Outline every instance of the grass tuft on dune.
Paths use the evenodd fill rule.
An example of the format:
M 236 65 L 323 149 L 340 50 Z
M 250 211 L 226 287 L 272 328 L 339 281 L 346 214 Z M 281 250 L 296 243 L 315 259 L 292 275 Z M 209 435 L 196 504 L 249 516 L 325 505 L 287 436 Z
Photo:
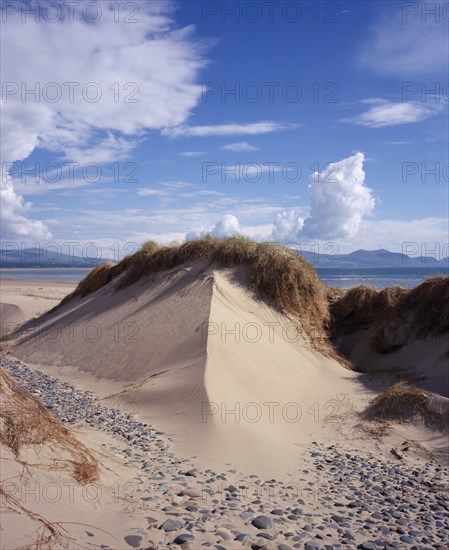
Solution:
M 21 388 L 15 380 L 1 368 L 0 371 L 0 443 L 11 450 L 18 460 L 22 462 L 21 451 L 32 446 L 38 450 L 46 444 L 53 451 L 58 451 L 64 458 L 60 460 L 55 460 L 53 469 L 68 470 L 75 480 L 83 484 L 98 480 L 98 463 L 93 454 L 80 442 L 71 433 L 53 414 L 32 395 Z
M 373 327 L 374 332 L 371 338 L 371 345 L 374 351 L 385 354 L 393 352 L 407 344 L 416 340 L 442 336 L 449 333 L 449 276 L 435 276 L 427 279 L 419 285 L 411 289 L 396 286 L 379 289 L 367 286 L 360 286 L 349 290 L 339 299 L 333 302 L 330 308 L 332 319 L 332 333 L 337 336 Z
M 441 412 L 432 407 L 432 399 L 437 398 L 436 394 L 415 387 L 410 385 L 405 381 L 401 381 L 389 387 L 375 398 L 364 411 L 364 415 L 368 420 L 405 422 L 417 418 L 421 419 L 428 428 L 445 432 L 449 432 L 449 416 L 448 411 Z
M 207 237 L 191 240 L 182 244 L 176 243 L 159 247 L 154 241 L 145 242 L 139 251 L 126 257 L 118 264 L 103 264 L 94 269 L 86 278 L 81 281 L 73 293 L 64 299 L 61 305 L 76 297 L 84 297 L 101 288 L 121 275 L 116 282 L 116 289 L 121 290 L 137 282 L 143 277 L 147 277 L 159 272 L 171 269 L 187 262 L 200 261 L 226 268 L 244 265 L 247 271 L 250 288 L 260 295 L 268 298 L 279 311 L 296 319 L 309 337 L 314 348 L 327 355 L 334 357 L 347 366 L 347 362 L 338 356 L 328 341 L 327 332 L 330 319 L 327 290 L 321 282 L 312 266 L 300 256 L 285 246 L 272 243 L 257 243 L 247 238 L 239 236 L 226 238 Z

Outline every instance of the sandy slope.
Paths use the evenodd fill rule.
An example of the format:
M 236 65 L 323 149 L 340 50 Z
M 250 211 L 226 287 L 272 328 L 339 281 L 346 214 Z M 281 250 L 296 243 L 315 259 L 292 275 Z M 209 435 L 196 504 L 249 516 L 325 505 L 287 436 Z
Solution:
M 193 262 L 153 276 L 116 293 L 113 283 L 82 299 L 75 298 L 51 313 L 25 323 L 23 335 L 4 349 L 33 367 L 101 396 L 107 406 L 116 406 L 155 428 L 157 439 L 144 450 L 130 442 L 81 424 L 76 427 L 80 439 L 100 457 L 101 498 L 91 498 L 66 473 L 33 466 L 24 471 L 23 465 L 8 451 L 2 453 L 1 482 L 18 484 L 20 510 L 8 503 L 2 510 L 1 550 L 34 541 L 43 530 L 42 518 L 58 526 L 62 547 L 85 548 L 107 544 L 114 549 L 131 548 L 129 536 L 138 538 L 142 547 L 168 548 L 193 520 L 196 540 L 227 545 L 227 526 L 233 525 L 232 536 L 246 531 L 254 541 L 258 531 L 238 514 L 254 506 L 254 497 L 262 495 L 258 513 L 270 513 L 270 509 L 296 509 L 299 501 L 307 516 L 276 519 L 270 534 L 280 540 L 291 530 L 302 534 L 305 522 L 314 524 L 324 514 L 322 534 L 331 542 L 342 541 L 332 525 L 336 502 L 370 490 L 364 476 L 368 468 L 396 463 L 400 468 L 423 468 L 425 478 L 436 480 L 438 463 L 428 465 L 431 451 L 441 462 L 449 464 L 448 436 L 427 430 L 422 424 L 377 425 L 361 419 L 359 412 L 394 380 L 395 364 L 392 353 L 380 362 L 370 352 L 367 333 L 343 342 L 369 372 L 355 373 L 315 351 L 304 333 L 287 318 L 248 292 L 244 269 L 220 270 Z M 413 343 L 399 352 L 416 370 L 441 356 L 439 342 Z M 183 527 L 166 533 L 161 526 L 172 517 L 170 508 L 201 510 L 181 514 Z M 25 457 L 30 464 L 51 463 L 53 449 L 46 447 L 36 456 L 31 449 Z M 354 477 L 347 458 L 355 455 L 362 458 Z M 236 500 L 228 499 L 226 488 L 230 483 L 239 488 Z M 362 529 L 354 532 L 357 543 L 372 537 Z M 438 368 L 426 382 L 439 386 Z M 193 465 L 199 469 L 197 478 L 185 476 Z M 428 489 L 419 486 L 415 501 L 422 499 Z M 371 370 L 377 364 L 389 372 L 379 375 Z M 434 405 L 444 409 L 449 401 L 443 397 Z M 180 495 L 182 487 L 194 490 L 193 496 Z M 389 490 L 386 494 L 402 496 L 401 488 Z M 232 547 L 249 547 L 249 539 Z M 206 520 L 200 507 L 210 509 Z M 8 301 L 16 304 L 12 289 Z M 403 458 L 390 454 L 393 447 Z M 376 503 L 384 497 L 376 493 Z M 370 505 L 363 513 L 372 514 Z
M 0 303 L 0 336 L 3 336 L 14 331 L 19 325 L 29 318 L 23 310 L 19 306 L 15 304 L 5 303 Z
M 425 340 L 418 340 L 406 344 L 402 348 L 391 353 L 380 354 L 374 350 L 371 344 L 371 339 L 378 329 L 377 325 L 361 331 L 356 331 L 349 335 L 345 335 L 339 338 L 338 347 L 341 352 L 357 365 L 358 370 L 365 372 L 391 373 L 408 379 L 413 383 L 423 388 L 449 398 L 449 340 L 446 336 L 439 338 L 429 338 Z
M 197 263 L 158 274 L 153 280 L 145 280 L 117 293 L 109 286 L 81 300 L 77 298 L 41 320 L 39 336 L 29 334 L 14 349 L 14 354 L 29 364 L 50 365 L 54 375 L 76 376 L 77 385 L 100 391 L 103 396 L 113 396 L 107 401 L 133 403 L 140 418 L 159 426 L 173 435 L 178 448 L 184 456 L 196 456 L 210 467 L 217 468 L 230 461 L 245 473 L 256 470 L 258 474 L 283 476 L 295 466 L 302 446 L 315 438 L 338 438 L 337 423 L 330 421 L 331 415 L 343 413 L 342 408 L 359 408 L 366 399 L 366 389 L 358 382 L 358 375 L 313 351 L 289 319 L 256 301 L 235 277 L 235 272 L 216 271 Z M 225 333 L 237 329 L 236 335 Z
M 22 390 L 20 384 L 1 367 L 0 373 L 0 550 L 9 550 L 19 548 L 78 548 L 99 547 L 100 543 L 112 548 L 124 548 L 123 538 L 144 526 L 147 508 L 140 499 L 130 499 L 130 487 L 135 486 L 136 471 L 125 464 L 124 457 L 120 450 L 124 445 L 101 431 L 82 425 L 73 430 L 68 429 L 41 405 L 36 398 Z
M 90 389 L 107 399 L 107 403 L 126 405 L 144 421 L 160 427 L 174 437 L 175 449 L 184 457 L 193 458 L 204 467 L 220 469 L 230 463 L 243 473 L 285 478 L 294 475 L 303 447 L 312 441 L 341 442 L 351 447 L 376 448 L 376 442 L 370 437 L 361 438 L 356 426 L 360 419 L 355 415 L 386 385 L 381 380 L 370 386 L 364 383 L 363 375 L 349 371 L 313 350 L 302 332 L 294 328 L 290 320 L 254 298 L 246 289 L 243 272 L 218 270 L 196 263 L 178 267 L 141 281 L 119 292 L 110 285 L 83 299 L 76 298 L 40 320 L 38 334 L 30 332 L 13 347 L 14 355 L 48 373 L 73 382 L 80 388 Z M 427 434 L 429 446 L 436 439 Z
M 23 323 L 28 320 L 37 316 L 54 307 L 63 297 L 74 289 L 76 285 L 71 283 L 30 281 L 25 280 L 21 281 L 2 278 L 0 282 L 0 337 L 14 331 Z
M 80 548 L 97 547 L 101 543 L 117 549 L 125 547 L 123 540 L 126 535 L 139 532 L 146 523 L 145 517 L 149 509 L 138 500 L 128 498 L 131 493 L 136 473 L 133 469 L 125 465 L 122 458 L 105 451 L 102 444 L 111 443 L 120 448 L 119 443 L 101 432 L 85 427 L 76 434 L 98 457 L 101 462 L 99 482 L 83 485 L 77 482 L 65 471 L 60 471 L 52 465 L 56 456 L 58 460 L 70 457 L 55 455 L 50 444 L 37 449 L 29 448 L 22 449 L 19 461 L 7 448 L 2 449 L 0 485 L 5 493 L 0 498 L 1 517 L 0 550 L 24 547 L 41 538 L 51 537 L 54 529 L 54 548 Z M 6 499 L 5 494 L 12 498 Z
M 211 307 L 205 379 L 208 398 L 211 403 L 206 411 L 207 422 L 212 424 L 221 445 L 211 454 L 230 449 L 232 459 L 256 469 L 262 468 L 267 475 L 292 472 L 301 452 L 301 447 L 315 439 L 337 440 L 341 419 L 333 423 L 333 415 L 340 415 L 360 406 L 366 392 L 358 381 L 358 375 L 342 368 L 339 364 L 312 350 L 304 335 L 296 329 L 290 320 L 269 307 L 256 303 L 251 295 L 233 281 L 231 272 L 215 272 L 214 292 Z

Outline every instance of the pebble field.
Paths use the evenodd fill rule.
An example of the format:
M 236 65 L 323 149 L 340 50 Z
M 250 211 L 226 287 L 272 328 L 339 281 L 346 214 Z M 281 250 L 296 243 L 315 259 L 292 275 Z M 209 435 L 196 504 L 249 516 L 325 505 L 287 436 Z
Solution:
M 298 548 L 308 550 L 322 549 L 413 550 L 449 549 L 449 469 L 432 460 L 409 464 L 394 457 L 368 456 L 317 443 L 301 449 L 301 462 L 298 477 L 290 482 L 260 479 L 256 474 L 242 476 L 230 465 L 225 473 L 198 469 L 191 462 L 176 455 L 169 436 L 123 411 L 105 406 L 93 393 L 76 390 L 72 385 L 28 367 L 19 361 L 0 357 L 0 365 L 26 390 L 33 394 L 63 422 L 70 426 L 89 425 L 110 435 L 113 443 L 105 445 L 105 451 L 113 454 L 136 471 L 135 488 L 130 496 L 148 507 L 147 525 L 123 538 L 123 548 L 153 549 L 166 548 L 233 550 L 241 548 L 287 550 Z

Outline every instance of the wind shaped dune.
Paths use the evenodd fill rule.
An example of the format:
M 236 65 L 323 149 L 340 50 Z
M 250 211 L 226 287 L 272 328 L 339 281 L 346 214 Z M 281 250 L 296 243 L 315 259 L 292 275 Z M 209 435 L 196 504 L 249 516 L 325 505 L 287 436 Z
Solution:
M 334 302 L 331 307 L 333 336 L 336 348 L 356 365 L 357 369 L 363 372 L 388 372 L 411 381 L 430 391 L 449 397 L 449 276 L 438 276 L 429 278 L 413 289 L 394 287 L 379 289 L 361 286 L 350 290 L 342 297 Z
M 297 468 L 303 446 L 315 441 L 334 442 L 343 437 L 353 441 L 362 410 L 385 388 L 385 381 L 368 384 L 366 376 L 347 367 L 352 365 L 336 352 L 329 339 L 329 328 L 338 333 L 345 344 L 338 348 L 351 359 L 360 357 L 347 352 L 355 334 L 370 330 L 374 318 L 394 322 L 386 314 L 388 302 L 397 303 L 406 292 L 398 289 L 384 295 L 351 290 L 344 296 L 331 296 L 310 265 L 287 248 L 267 243 L 258 244 L 243 238 L 205 239 L 160 248 L 151 242 L 118 264 L 105 264 L 94 269 L 62 303 L 41 318 L 29 322 L 11 349 L 15 356 L 52 374 L 73 381 L 81 388 L 92 389 L 110 404 L 132 405 L 140 420 L 156 425 L 173 436 L 176 449 L 187 457 L 194 457 L 206 467 L 220 469 L 230 462 L 243 472 L 285 477 Z M 365 438 L 359 445 L 373 445 Z
M 93 388 L 111 402 L 132 403 L 141 418 L 162 427 L 174 436 L 177 448 L 189 455 L 199 455 L 217 469 L 227 459 L 236 461 L 242 469 L 272 472 L 275 457 L 277 473 L 293 468 L 302 445 L 316 438 L 318 424 L 322 435 L 336 436 L 335 424 L 326 420 L 328 413 L 336 413 L 345 395 L 355 396 L 361 387 L 361 394 L 344 404 L 348 409 L 366 393 L 356 375 L 335 360 L 339 358 L 328 343 L 326 329 L 328 314 L 325 289 L 312 269 L 302 258 L 282 247 L 234 238 L 221 241 L 210 239 L 160 249 L 150 244 L 121 264 L 99 266 L 62 303 L 40 319 L 31 322 L 12 350 L 15 355 L 30 364 L 49 367 L 53 374 L 69 377 L 85 387 Z M 283 447 L 281 456 L 274 442 Z M 326 412 L 316 410 L 328 406 Z

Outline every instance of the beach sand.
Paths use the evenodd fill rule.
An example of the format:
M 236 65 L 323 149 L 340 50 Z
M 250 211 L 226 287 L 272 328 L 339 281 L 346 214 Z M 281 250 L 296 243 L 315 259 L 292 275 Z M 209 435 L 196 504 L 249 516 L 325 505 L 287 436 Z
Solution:
M 285 479 L 293 475 L 303 446 L 316 439 L 331 443 L 340 440 L 342 431 L 350 433 L 358 418 L 350 419 L 352 410 L 360 410 L 376 393 L 361 383 L 360 376 L 314 350 L 303 333 L 293 325 L 291 320 L 268 306 L 256 301 L 246 289 L 243 280 L 231 270 L 225 271 L 206 268 L 198 262 L 192 266 L 177 268 L 158 274 L 153 281 L 139 282 L 117 293 L 111 288 L 102 289 L 93 296 L 70 301 L 48 318 L 41 318 L 36 334 L 30 330 L 13 348 L 12 353 L 27 364 L 60 378 L 71 381 L 81 388 L 94 390 L 110 404 L 131 405 L 142 421 L 153 423 L 173 436 L 177 450 L 185 457 L 195 457 L 200 467 L 222 469 L 231 462 L 242 473 Z
M 79 434 L 87 446 L 102 452 L 106 486 L 117 474 L 122 481 L 133 479 L 138 489 L 133 498 L 145 508 L 118 526 L 122 503 L 106 501 L 92 513 L 91 522 L 120 539 L 109 547 L 120 549 L 134 546 L 123 542 L 126 533 L 141 537 L 138 547 L 151 544 L 156 548 L 170 547 L 176 535 L 195 532 L 195 539 L 183 547 L 196 549 L 204 542 L 230 549 L 248 547 L 263 539 L 266 548 L 278 548 L 277 544 L 304 545 L 307 541 L 340 542 L 345 531 L 331 515 L 344 511 L 353 539 L 359 543 L 374 539 L 375 532 L 357 524 L 353 511 L 348 512 L 348 502 L 367 491 L 363 471 L 372 468 L 374 480 L 386 467 L 417 468 L 429 479 L 448 464 L 447 435 L 427 429 L 423 423 L 391 424 L 370 422 L 359 415 L 368 403 L 395 380 L 392 374 L 357 373 L 315 350 L 309 336 L 287 317 L 250 293 L 242 269 L 219 269 L 195 261 L 157 274 L 116 292 L 111 283 L 84 298 L 75 297 L 50 314 L 25 324 L 26 331 L 14 342 L 3 344 L 7 359 L 20 359 L 25 365 L 94 393 L 100 404 L 130 413 L 140 422 L 153 426 L 161 444 L 139 453 L 131 440 L 117 442 L 114 432 L 98 436 L 97 430 L 80 421 Z M 74 285 L 19 281 L 2 283 L 2 302 L 7 305 L 6 314 L 31 318 L 45 309 L 51 309 Z M 63 521 L 70 512 L 82 524 L 90 514 L 83 501 L 55 515 L 56 506 L 38 507 L 40 514 Z M 257 513 L 273 520 L 261 540 L 258 528 L 251 524 Z M 369 519 L 378 493 L 370 488 L 363 514 Z M 171 517 L 183 524 L 173 532 L 158 528 Z M 393 478 L 389 491 L 398 499 L 402 489 Z M 77 541 L 85 541 L 86 534 L 76 529 L 72 532 Z M 300 506 L 305 517 L 301 519 L 291 512 Z M 324 532 L 318 528 L 323 517 L 328 518 Z M 400 532 L 392 531 L 390 540 L 399 540 Z M 149 529 L 145 514 L 156 520 Z M 249 536 L 233 541 L 240 532 Z M 113 465 L 120 455 L 121 467 Z M 191 489 L 193 496 L 180 494 Z
M 47 311 L 57 305 L 61 299 L 75 289 L 76 284 L 63 282 L 20 280 L 7 279 L 2 278 L 0 282 L 0 336 L 3 336 L 14 331 L 19 326 L 26 321 L 36 317 Z

